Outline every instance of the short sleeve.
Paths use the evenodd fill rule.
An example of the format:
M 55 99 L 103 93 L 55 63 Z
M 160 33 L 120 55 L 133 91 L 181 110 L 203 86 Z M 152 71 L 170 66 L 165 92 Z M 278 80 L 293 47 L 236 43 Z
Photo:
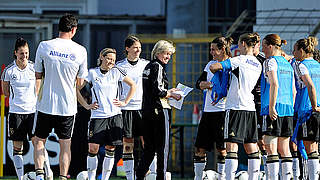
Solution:
M 224 61 L 220 62 L 223 68 L 223 70 L 233 70 L 239 67 L 240 65 L 240 60 L 241 60 L 240 56 L 236 56 L 236 57 L 231 58 Z
M 35 72 L 37 72 L 42 73 L 43 71 L 43 62 L 42 47 L 42 42 L 41 42 L 38 47 L 36 53 L 34 68 L 35 68 Z
M 309 72 L 306 66 L 302 63 L 299 64 L 297 70 L 298 68 L 298 73 L 299 77 L 303 76 L 304 75 L 308 75 L 309 73 Z
M 118 72 L 119 81 L 123 81 L 124 77 L 127 76 L 126 72 L 122 69 L 118 67 L 114 68 L 118 70 L 117 72 Z
M 87 75 L 84 79 L 88 82 L 91 83 L 93 78 L 93 73 L 91 72 L 95 70 L 93 68 L 91 71 L 90 69 Z
M 211 62 L 207 63 L 203 71 L 206 72 L 212 72 L 210 70 L 210 66 L 215 63 L 211 63 L 214 61 L 209 61 Z
M 84 53 L 83 57 L 83 61 L 81 63 L 79 67 L 79 69 L 77 77 L 80 78 L 86 78 L 88 74 L 87 63 L 87 52 L 85 48 L 83 48 L 83 53 Z
M 267 72 L 271 71 L 275 71 L 276 73 L 278 65 L 277 64 L 276 60 L 273 58 L 271 58 L 271 60 L 270 58 L 266 64 L 265 63 L 266 67 L 265 68 Z

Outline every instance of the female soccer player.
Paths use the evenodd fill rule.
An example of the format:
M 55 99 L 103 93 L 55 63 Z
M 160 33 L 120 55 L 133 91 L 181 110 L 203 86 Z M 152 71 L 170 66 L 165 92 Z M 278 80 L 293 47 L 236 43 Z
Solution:
M 318 42 L 315 37 L 310 37 L 308 38 L 299 40 L 295 43 L 294 48 L 293 54 L 296 59 L 295 72 L 298 76 L 297 81 L 298 84 L 297 89 L 297 95 L 295 105 L 299 105 L 299 108 L 295 108 L 298 118 L 298 122 L 304 123 L 299 127 L 298 135 L 298 139 L 303 140 L 308 156 L 308 175 L 310 180 L 314 180 L 319 178 L 318 172 L 319 168 L 318 149 L 319 135 L 320 113 L 320 63 L 313 59 L 313 55 Z
M 194 162 L 194 166 L 195 180 L 201 180 L 202 176 L 207 160 L 206 155 L 206 151 L 211 151 L 214 146 L 214 142 L 216 142 L 217 151 L 219 152 L 217 166 L 217 170 L 219 174 L 219 180 L 225 179 L 225 159 L 226 153 L 225 144 L 223 140 L 223 130 L 225 115 L 225 98 L 220 99 L 219 102 L 213 105 L 213 102 L 211 97 L 212 91 L 212 85 L 211 80 L 214 75 L 209 69 L 210 65 L 216 63 L 223 61 L 231 57 L 230 47 L 233 41 L 233 38 L 217 37 L 211 43 L 210 52 L 213 57 L 213 60 L 209 61 L 204 70 L 199 78 L 196 83 L 196 87 L 201 90 L 204 90 L 204 106 L 203 112 L 199 126 L 196 140 L 195 145 Z M 215 131 L 213 132 L 213 128 Z
M 99 145 L 105 145 L 106 150 L 103 164 L 102 179 L 104 180 L 109 179 L 114 162 L 115 145 L 122 145 L 122 131 L 123 125 L 121 113 L 121 107 L 126 106 L 134 95 L 136 86 L 133 80 L 126 75 L 124 71 L 114 66 L 116 58 L 116 50 L 109 48 L 105 48 L 100 52 L 99 61 L 99 67 L 94 68 L 89 70 L 88 76 L 86 80 L 91 86 L 92 98 L 92 104 L 87 104 L 80 92 L 82 88 L 86 83 L 82 86 L 77 88 L 77 96 L 80 104 L 87 109 L 91 109 L 91 115 L 88 134 L 89 138 L 89 147 L 87 160 L 87 164 L 89 180 L 94 180 L 96 175 L 96 171 L 98 163 L 97 154 L 99 149 Z M 129 91 L 127 97 L 122 101 L 119 100 L 120 90 L 119 82 L 124 81 L 129 87 Z
M 135 82 L 137 86 L 136 93 L 127 105 L 121 108 L 122 109 L 123 127 L 123 153 L 122 157 L 124 162 L 124 167 L 126 174 L 127 180 L 134 180 L 134 165 L 135 165 L 133 153 L 134 145 L 134 137 L 142 136 L 143 127 L 142 120 L 142 110 L 141 112 L 142 104 L 142 96 L 143 92 L 142 83 L 142 74 L 145 66 L 150 62 L 146 60 L 139 57 L 141 53 L 141 41 L 136 37 L 131 35 L 126 38 L 125 43 L 125 52 L 128 57 L 120 61 L 115 65 L 125 71 L 126 71 L 128 77 L 132 78 Z M 126 83 L 122 83 L 123 90 L 119 100 L 124 100 L 130 89 L 130 88 Z
M 29 49 L 27 41 L 22 38 L 18 38 L 15 43 L 14 56 L 15 60 L 9 65 L 6 68 L 3 72 L 1 79 L 2 86 L 5 96 L 9 97 L 9 101 L 8 130 L 9 130 L 8 135 L 9 139 L 13 141 L 13 160 L 17 175 L 19 180 L 23 178 L 24 173 L 23 162 L 23 141 L 27 139 L 28 137 L 33 141 L 34 134 L 32 132 L 34 120 L 34 116 L 36 109 L 36 96 L 35 83 L 36 81 L 35 76 L 34 63 L 31 61 L 29 61 Z M 53 179 L 53 174 L 50 168 L 47 151 L 44 148 L 45 154 L 45 161 L 44 166 L 47 178 L 48 179 Z
M 220 70 L 231 70 L 231 80 L 229 89 L 227 95 L 226 108 L 226 114 L 224 130 L 224 137 L 227 144 L 227 153 L 225 165 L 226 179 L 231 180 L 235 179 L 235 175 L 238 165 L 238 158 L 237 154 L 238 148 L 238 143 L 243 143 L 248 156 L 248 171 L 250 180 L 254 180 L 258 179 L 260 165 L 260 161 L 257 143 L 258 138 L 257 127 L 257 120 L 254 99 L 252 92 L 261 73 L 261 64 L 253 54 L 254 47 L 258 42 L 257 37 L 251 33 L 240 35 L 238 43 L 241 56 L 234 57 L 218 63 L 212 64 L 210 67 L 210 71 L 214 73 Z
M 261 84 L 261 113 L 264 121 L 263 125 L 264 141 L 265 142 L 268 156 L 267 159 L 269 178 L 273 180 L 277 180 L 279 171 L 279 159 L 278 152 L 280 153 L 281 159 L 282 178 L 286 180 L 290 180 L 292 173 L 292 157 L 290 152 L 289 143 L 290 137 L 293 133 L 293 109 L 295 94 L 294 74 L 291 65 L 281 54 L 281 48 L 282 44 L 286 44 L 286 40 L 281 40 L 277 34 L 269 34 L 263 39 L 262 46 L 262 50 L 265 54 L 267 59 L 264 63 L 263 68 L 263 72 Z

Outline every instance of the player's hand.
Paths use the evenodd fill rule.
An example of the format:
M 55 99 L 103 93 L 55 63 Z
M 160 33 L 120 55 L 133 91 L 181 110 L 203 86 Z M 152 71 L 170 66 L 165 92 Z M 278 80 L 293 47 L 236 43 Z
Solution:
M 273 108 L 269 108 L 269 115 L 271 120 L 276 120 L 278 116 L 278 114 L 274 106 Z
M 118 107 L 122 107 L 127 105 L 128 104 L 123 101 L 117 100 L 119 99 L 114 99 L 113 102 L 114 105 Z
M 170 97 L 178 101 L 180 100 L 182 96 L 179 94 L 174 93 L 174 92 L 179 91 L 181 90 L 177 88 L 173 88 L 169 90 L 168 89 L 168 93 L 167 97 Z
M 179 94 L 172 93 L 171 96 L 173 98 L 178 101 L 183 97 Z
M 207 81 L 201 81 L 199 85 L 201 87 L 199 88 L 203 90 L 204 89 L 212 89 L 212 83 Z
M 99 106 L 97 102 L 93 102 L 95 103 L 88 105 L 85 107 L 87 110 L 92 110 L 90 109 L 95 110 L 99 108 Z
M 315 112 L 320 112 L 320 107 L 318 106 L 312 110 Z

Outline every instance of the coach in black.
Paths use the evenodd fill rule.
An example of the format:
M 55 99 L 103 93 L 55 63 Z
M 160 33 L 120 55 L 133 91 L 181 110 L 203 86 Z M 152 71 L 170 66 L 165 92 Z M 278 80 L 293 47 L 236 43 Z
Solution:
M 176 51 L 172 44 L 164 40 L 160 40 L 155 45 L 151 53 L 151 61 L 145 68 L 143 72 L 143 101 L 142 105 L 143 119 L 143 123 L 145 126 L 145 130 L 143 134 L 144 142 L 143 156 L 136 173 L 137 180 L 143 180 L 156 153 L 157 153 L 157 180 L 161 180 L 166 179 L 166 174 L 167 162 L 169 147 L 169 129 L 170 107 L 168 103 L 168 98 L 170 97 L 179 100 L 181 96 L 174 93 L 177 89 L 175 88 L 168 90 L 168 81 L 164 66 L 169 62 L 171 55 Z

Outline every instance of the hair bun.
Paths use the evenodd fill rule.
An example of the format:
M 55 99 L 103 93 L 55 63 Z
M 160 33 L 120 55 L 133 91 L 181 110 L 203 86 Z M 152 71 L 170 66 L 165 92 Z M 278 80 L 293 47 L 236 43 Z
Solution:
M 287 43 L 287 41 L 285 40 L 281 40 L 281 44 L 282 44 L 286 45 Z

